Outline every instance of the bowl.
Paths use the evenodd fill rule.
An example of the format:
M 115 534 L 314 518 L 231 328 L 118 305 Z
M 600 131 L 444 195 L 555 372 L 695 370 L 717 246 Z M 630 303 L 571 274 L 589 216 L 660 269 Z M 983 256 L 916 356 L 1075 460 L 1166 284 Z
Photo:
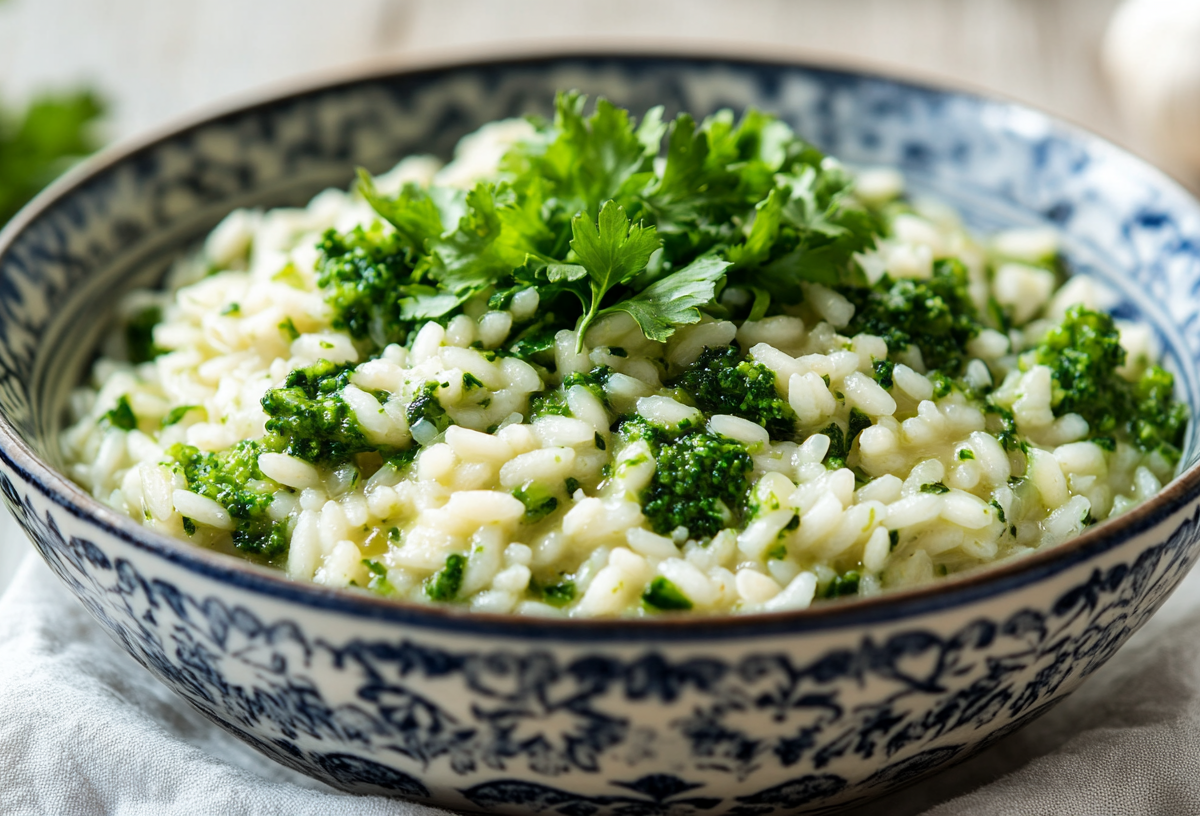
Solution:
M 1148 503 L 1061 546 L 935 585 L 793 612 L 711 618 L 542 621 L 419 606 L 287 580 L 282 574 L 153 533 L 93 499 L 62 475 L 58 441 L 68 391 L 80 380 L 114 303 L 125 290 L 152 282 L 235 206 L 300 205 L 325 186 L 347 186 L 359 164 L 379 173 L 410 152 L 448 153 L 461 135 L 496 117 L 550 112 L 555 89 L 576 87 L 641 112 L 656 103 L 702 115 L 723 107 L 775 110 L 804 136 L 851 164 L 899 167 L 916 195 L 934 195 L 958 208 L 974 230 L 1050 224 L 1060 230 L 1073 268 L 1101 278 L 1120 295 L 1116 312 L 1151 323 L 1187 403 L 1200 406 L 1200 205 L 1160 173 L 1098 138 L 1019 105 L 868 74 L 765 59 L 596 53 L 485 60 L 368 72 L 258 101 L 98 156 L 50 188 L 0 235 L 0 492 L 46 561 L 124 650 L 214 722 L 283 764 L 348 791 L 397 795 L 458 810 L 491 812 L 737 814 L 824 810 L 869 800 L 975 753 L 1045 712 L 1103 664 L 1160 605 L 1200 555 L 1200 475 L 1196 427 L 1189 430 L 1181 476 Z

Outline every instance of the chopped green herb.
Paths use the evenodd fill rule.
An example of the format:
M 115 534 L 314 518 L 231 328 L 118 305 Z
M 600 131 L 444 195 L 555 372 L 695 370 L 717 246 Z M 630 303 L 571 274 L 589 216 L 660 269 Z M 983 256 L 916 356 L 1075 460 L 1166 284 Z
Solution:
M 440 383 L 430 382 L 423 389 L 417 397 L 406 409 L 406 418 L 411 428 L 422 422 L 428 423 L 434 427 L 439 435 L 454 423 L 438 399 L 437 392 Z
M 642 596 L 642 601 L 648 609 L 659 611 L 685 611 L 693 608 L 693 602 L 672 582 L 661 575 L 652 580 Z
M 822 590 L 820 597 L 825 598 L 835 598 L 858 594 L 860 579 L 858 571 L 849 571 L 840 575 L 835 576 Z
M 123 395 L 118 398 L 116 406 L 103 415 L 102 421 L 106 421 L 112 426 L 123 430 L 130 431 L 137 429 L 137 419 L 131 407 L 127 396 Z
M 130 362 L 137 364 L 148 362 L 164 352 L 153 343 L 153 329 L 162 319 L 162 310 L 156 306 L 150 306 L 142 309 L 129 318 L 125 326 L 125 336 L 126 346 Z M 4 220 L 0 218 L 0 225 Z
M 161 421 L 162 427 L 168 427 L 177 424 L 189 413 L 196 410 L 204 410 L 201 406 L 195 405 L 184 405 L 173 408 Z
M 957 458 L 962 461 L 974 460 L 976 458 L 974 453 L 971 449 L 963 447 L 958 451 Z
M 874 377 L 881 387 L 887 389 L 891 389 L 894 384 L 893 375 L 895 363 L 889 360 L 874 360 Z
M 239 315 L 241 310 L 240 305 L 235 302 L 231 302 L 221 309 L 219 313 L 221 315 Z
M 465 391 L 469 391 L 477 388 L 481 388 L 485 385 L 476 376 L 468 372 L 463 374 L 462 381 L 462 386 Z
M 461 587 L 467 561 L 467 557 L 456 553 L 448 556 L 442 569 L 426 580 L 424 587 L 425 594 L 431 601 L 446 602 L 452 601 L 456 598 Z
M 565 581 L 554 585 L 547 586 L 542 589 L 542 600 L 549 605 L 557 607 L 562 607 L 572 602 L 576 596 L 576 588 L 573 581 Z
M 295 325 L 291 317 L 286 317 L 283 321 L 278 324 L 278 328 L 288 339 L 293 341 L 299 338 L 300 334 Z
M 940 482 L 922 484 L 919 492 L 937 495 L 949 493 L 950 489 L 944 484 Z
M 513 490 L 512 495 L 523 503 L 526 509 L 523 518 L 526 523 L 537 522 L 554 511 L 558 506 L 558 499 L 547 489 L 538 482 L 528 482 Z

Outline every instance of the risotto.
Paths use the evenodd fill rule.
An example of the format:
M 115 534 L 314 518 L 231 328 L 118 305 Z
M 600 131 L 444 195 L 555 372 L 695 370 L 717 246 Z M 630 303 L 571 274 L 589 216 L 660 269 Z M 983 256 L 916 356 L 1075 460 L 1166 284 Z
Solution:
M 1055 545 L 1155 494 L 1174 473 L 1188 414 L 1160 366 L 1149 327 L 1115 320 L 1103 310 L 1110 296 L 1092 279 L 1066 276 L 1054 232 L 1035 228 L 975 238 L 944 205 L 906 198 L 900 175 L 884 168 L 852 174 L 767 114 L 720 112 L 701 122 L 651 109 L 639 122 L 602 99 L 586 114 L 583 96 L 561 94 L 554 119 L 494 122 L 462 140 L 451 163 L 419 155 L 346 191 L 326 190 L 304 208 L 230 213 L 194 254 L 175 264 L 161 289 L 129 294 L 87 386 L 76 390 L 62 444 L 72 477 L 101 500 L 167 535 L 280 567 L 295 579 L 489 612 L 568 616 L 774 611 L 916 585 Z

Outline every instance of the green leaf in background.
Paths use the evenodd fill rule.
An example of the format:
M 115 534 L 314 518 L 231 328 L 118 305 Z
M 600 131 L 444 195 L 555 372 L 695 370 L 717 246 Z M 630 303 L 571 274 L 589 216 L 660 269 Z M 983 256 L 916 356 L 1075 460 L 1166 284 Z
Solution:
M 70 165 L 72 161 L 93 151 L 100 145 L 91 127 L 104 111 L 103 105 L 94 93 L 84 92 L 50 95 L 36 99 L 22 115 L 0 108 L 0 225 L 8 221 L 26 202 Z

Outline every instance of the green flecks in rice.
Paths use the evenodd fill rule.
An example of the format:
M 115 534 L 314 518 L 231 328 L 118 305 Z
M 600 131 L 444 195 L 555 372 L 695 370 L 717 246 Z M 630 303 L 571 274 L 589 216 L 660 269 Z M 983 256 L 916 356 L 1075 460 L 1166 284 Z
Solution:
M 61 435 L 71 475 L 96 496 L 165 534 L 279 565 L 297 579 L 489 612 L 579 616 L 784 610 L 921 583 L 1056 544 L 1149 498 L 1173 475 L 1189 411 L 1174 399 L 1172 375 L 1156 366 L 1152 332 L 1099 313 L 1100 285 L 1080 276 L 1062 281 L 1058 259 L 992 253 L 940 206 L 854 196 L 848 173 L 762 113 L 673 122 L 659 162 L 655 129 L 640 133 L 625 113 L 604 104 L 588 117 L 579 96 L 563 95 L 553 123 L 499 122 L 466 140 L 451 165 L 417 157 L 352 192 L 326 191 L 304 209 L 234 212 L 210 235 L 200 256 L 178 262 L 161 293 L 134 293 L 122 308 L 118 334 L 72 403 L 77 421 Z

